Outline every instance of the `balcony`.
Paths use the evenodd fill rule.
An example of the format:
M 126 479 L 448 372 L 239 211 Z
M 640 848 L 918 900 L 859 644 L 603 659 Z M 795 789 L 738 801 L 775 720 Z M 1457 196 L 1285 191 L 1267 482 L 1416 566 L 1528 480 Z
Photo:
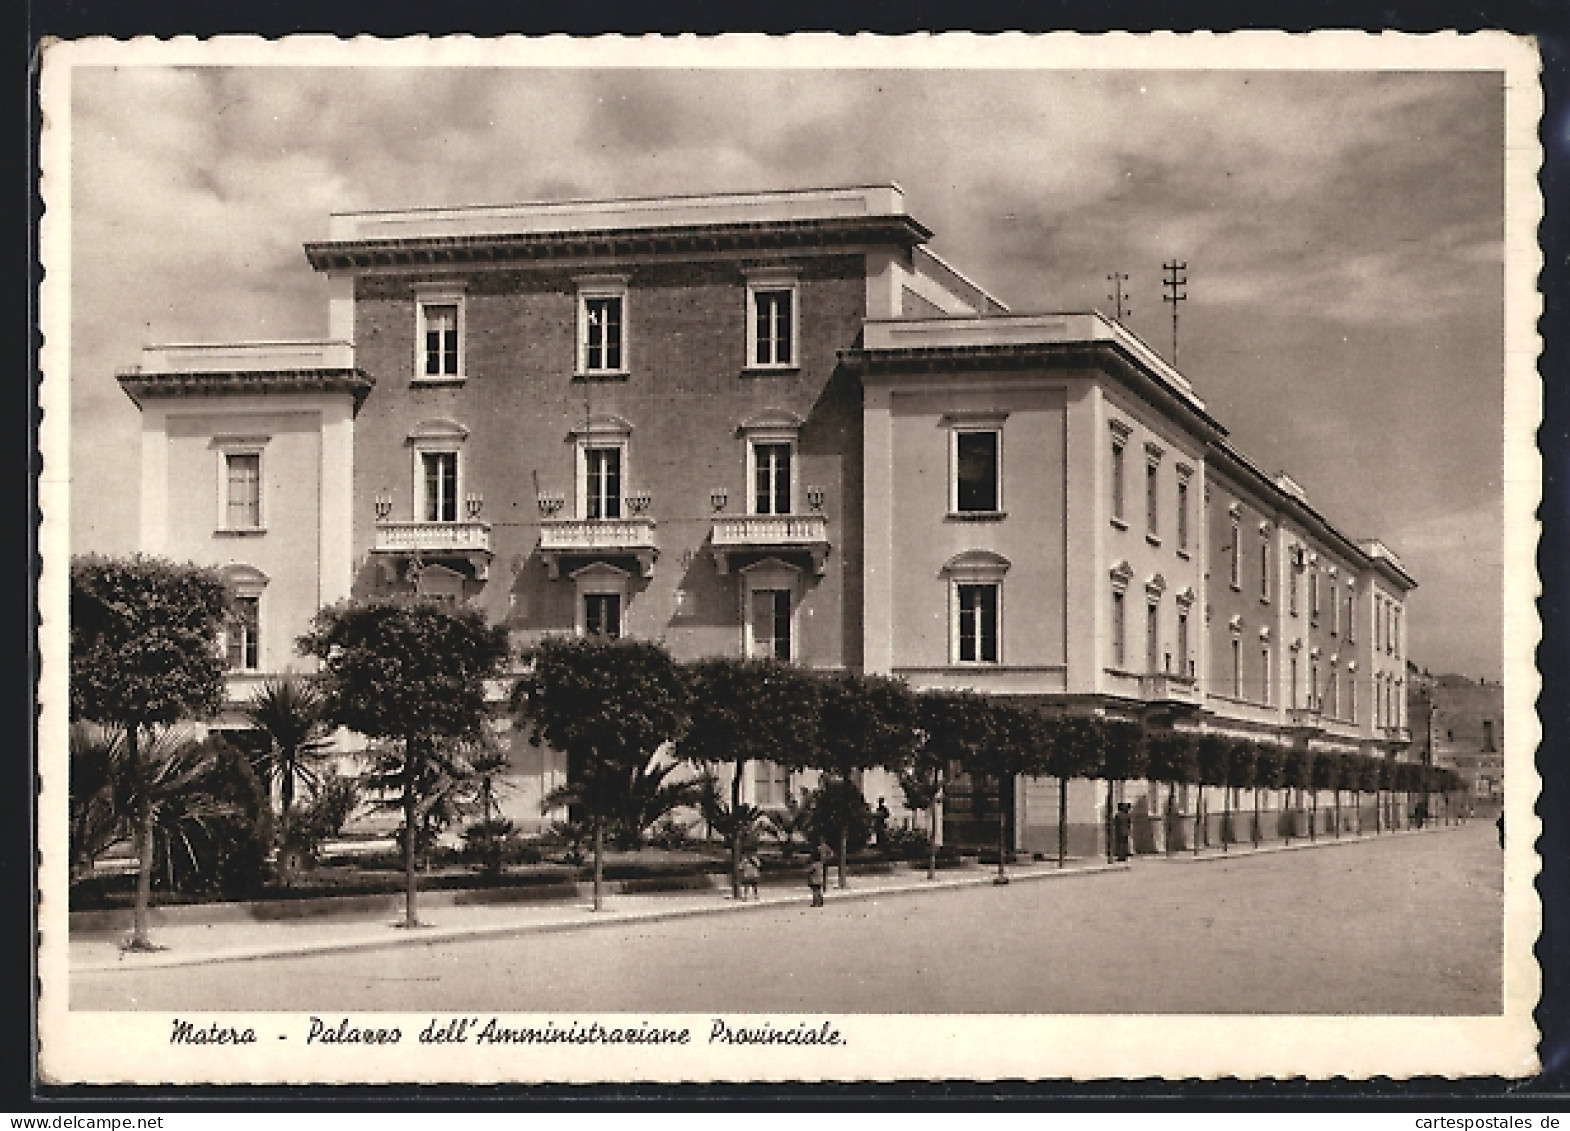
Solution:
M 397 521 L 383 519 L 375 523 L 372 553 L 394 561 L 398 559 L 433 561 L 457 559 L 468 563 L 476 580 L 486 580 L 492 555 L 490 540 L 490 524 L 477 521 Z
M 1322 725 L 1322 713 L 1320 707 L 1289 708 L 1287 712 L 1287 721 L 1289 726 L 1304 729 L 1319 730 Z
M 1141 677 L 1141 694 L 1144 699 L 1153 702 L 1165 702 L 1198 705 L 1201 698 L 1194 678 L 1167 673 L 1146 674 Z
M 755 515 L 715 518 L 711 533 L 711 542 L 720 574 L 731 572 L 741 557 L 776 556 L 785 554 L 804 555 L 810 559 L 814 574 L 822 575 L 830 548 L 826 516 L 821 514 L 800 515 Z
M 542 520 L 538 548 L 552 580 L 559 579 L 563 561 L 576 558 L 589 559 L 624 558 L 635 560 L 642 578 L 650 577 L 658 554 L 655 532 L 656 523 L 652 518 L 637 516 L 624 518 L 596 519 L 562 519 L 550 518 Z
M 1380 729 L 1386 741 L 1402 743 L 1410 743 L 1411 737 L 1409 728 L 1404 726 L 1385 726 Z

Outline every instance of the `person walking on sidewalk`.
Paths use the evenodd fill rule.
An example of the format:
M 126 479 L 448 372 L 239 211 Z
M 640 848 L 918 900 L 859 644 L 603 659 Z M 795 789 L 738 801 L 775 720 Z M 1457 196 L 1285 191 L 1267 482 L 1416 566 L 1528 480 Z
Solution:
M 741 874 L 741 899 L 746 900 L 750 891 L 750 898 L 755 901 L 759 899 L 759 887 L 761 872 L 761 864 L 755 852 L 749 851 L 742 861 Z
M 1119 803 L 1113 819 L 1113 833 L 1116 859 L 1121 862 L 1128 861 L 1130 854 L 1131 828 L 1132 824 L 1131 807 L 1128 803 Z
M 808 868 L 808 883 L 811 893 L 811 906 L 820 907 L 824 905 L 823 893 L 826 878 L 825 847 L 821 842 Z

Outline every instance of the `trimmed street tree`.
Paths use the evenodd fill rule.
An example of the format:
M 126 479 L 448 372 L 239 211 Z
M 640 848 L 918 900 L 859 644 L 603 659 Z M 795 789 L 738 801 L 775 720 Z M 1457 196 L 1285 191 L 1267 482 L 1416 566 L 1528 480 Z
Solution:
M 591 824 L 593 844 L 593 909 L 602 909 L 604 827 L 626 813 L 638 779 L 645 775 L 661 748 L 680 739 L 689 719 L 689 700 L 685 675 L 662 645 L 646 641 L 589 637 L 545 639 L 524 655 L 529 669 L 514 689 L 513 708 L 518 719 L 529 727 L 531 744 L 546 744 L 568 756 L 568 785 L 547 801 L 549 808 L 564 801 L 575 805 Z
M 1100 770 L 1102 734 L 1096 720 L 1085 716 L 1066 716 L 1053 720 L 1043 720 L 1049 731 L 1046 771 L 1058 779 L 1058 868 L 1064 867 L 1067 847 L 1068 810 L 1067 793 L 1069 780 L 1090 777 Z
M 217 650 L 217 635 L 230 602 L 226 588 L 215 572 L 147 557 L 122 560 L 88 557 L 72 561 L 70 605 L 70 713 L 72 720 L 91 721 L 122 732 L 125 742 L 117 792 L 122 814 L 131 821 L 138 859 L 138 874 L 130 949 L 153 949 L 147 931 L 156 808 L 171 789 L 185 789 L 189 782 L 185 774 L 166 775 L 143 741 L 154 728 L 215 713 L 223 697 L 224 663 Z
M 1265 790 L 1279 790 L 1282 785 L 1282 777 L 1284 766 L 1284 753 L 1280 747 L 1266 743 L 1261 743 L 1256 746 L 1254 775 L 1256 844 L 1260 825 L 1259 792 Z
M 1208 847 L 1208 833 L 1205 788 L 1209 786 L 1219 786 L 1224 788 L 1227 782 L 1232 740 L 1219 735 L 1204 735 L 1198 740 L 1197 749 L 1198 803 L 1196 807 L 1194 853 L 1198 854 L 1201 844 L 1201 830 L 1205 833 L 1205 842 Z M 1226 839 L 1224 828 L 1222 838 L 1224 844 Z
M 1120 720 L 1099 722 L 1100 740 L 1100 771 L 1106 782 L 1105 836 L 1108 862 L 1112 862 L 1114 849 L 1112 837 L 1115 783 L 1142 777 L 1145 771 L 1145 747 L 1141 726 L 1136 723 Z
M 318 688 L 298 677 L 286 676 L 267 681 L 255 694 L 244 712 L 247 720 L 268 739 L 268 748 L 256 760 L 256 769 L 269 788 L 278 790 L 282 823 L 287 826 L 296 793 L 297 783 L 314 788 L 318 780 L 317 768 L 330 746 L 330 730 L 325 717 L 325 702 Z
M 730 842 L 732 896 L 740 899 L 743 841 L 762 817 L 761 809 L 741 802 L 742 785 L 748 764 L 759 762 L 790 764 L 813 746 L 817 711 L 817 683 L 799 669 L 774 660 L 721 658 L 698 661 L 686 667 L 690 701 L 690 722 L 677 747 L 682 759 L 712 768 L 724 764 L 731 769 L 729 806 L 724 806 L 716 795 L 706 807 L 706 817 Z
M 1335 789 L 1335 837 L 1340 836 L 1339 804 L 1339 788 L 1340 773 L 1339 756 L 1331 753 L 1320 753 L 1315 756 L 1311 768 L 1311 783 L 1313 791 L 1314 811 L 1314 823 L 1317 828 L 1317 805 L 1319 791 L 1325 789 Z
M 1198 781 L 1198 764 L 1194 739 L 1191 735 L 1170 731 L 1162 731 L 1147 737 L 1147 775 L 1150 780 L 1168 784 L 1164 821 L 1164 839 L 1166 855 L 1172 855 L 1179 839 L 1176 797 L 1178 784 L 1192 784 Z
M 1008 842 L 1010 815 L 1005 804 L 1006 782 L 1040 771 L 1047 764 L 1046 729 L 1035 712 L 1004 703 L 995 703 L 991 706 L 987 741 L 981 746 L 975 768 L 998 782 L 998 868 L 994 883 L 1008 884 L 1006 865 L 1012 847 Z
M 1232 808 L 1234 791 L 1252 788 L 1255 778 L 1255 767 L 1256 751 L 1253 743 L 1245 741 L 1236 741 L 1231 744 L 1228 754 L 1227 778 L 1224 801 L 1225 813 L 1223 820 L 1225 832 L 1223 839 L 1224 849 L 1229 842 L 1236 839 Z M 1258 843 L 1257 821 L 1258 809 L 1256 790 L 1254 807 L 1255 825 L 1252 842 L 1257 849 Z
M 296 642 L 301 654 L 317 657 L 322 663 L 319 685 L 330 721 L 388 744 L 389 769 L 401 792 L 406 890 L 405 927 L 417 927 L 416 836 L 429 808 L 445 793 L 444 775 L 433 772 L 446 744 L 479 740 L 487 711 L 485 683 L 502 675 L 510 652 L 505 629 L 489 626 L 477 607 L 401 597 L 332 605 L 317 612 L 310 631 Z
M 1312 755 L 1306 750 L 1294 747 L 1283 751 L 1280 779 L 1281 788 L 1288 793 L 1310 788 L 1312 769 Z M 1289 845 L 1295 826 L 1297 808 L 1293 808 L 1289 811 L 1286 841 Z M 1314 837 L 1312 824 L 1310 830 L 1310 838 Z M 1288 808 L 1283 800 L 1283 811 Z
M 1374 794 L 1375 817 L 1375 826 L 1376 836 L 1379 832 L 1381 823 L 1379 809 L 1382 772 L 1382 759 L 1366 755 L 1359 757 L 1359 792 L 1370 792 Z M 1359 797 L 1359 832 L 1363 831 L 1361 825 L 1361 806 Z
M 820 709 L 816 739 L 806 753 L 806 764 L 827 776 L 856 788 L 852 775 L 876 767 L 888 767 L 896 772 L 909 765 L 919 748 L 919 713 L 916 697 L 902 681 L 880 676 L 847 674 L 826 678 L 820 686 Z M 841 824 L 838 862 L 838 886 L 847 887 L 848 823 Z
M 938 832 L 938 803 L 948 783 L 951 768 L 955 763 L 965 768 L 976 763 L 989 737 L 991 702 L 985 696 L 965 691 L 928 691 L 917 696 L 921 740 L 901 778 L 907 805 L 928 812 L 929 834 L 927 879 L 935 879 Z

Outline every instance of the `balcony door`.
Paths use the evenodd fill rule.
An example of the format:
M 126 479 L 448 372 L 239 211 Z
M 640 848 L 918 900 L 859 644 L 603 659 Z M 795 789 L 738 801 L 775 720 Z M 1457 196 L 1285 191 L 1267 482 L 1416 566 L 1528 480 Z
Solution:
M 618 446 L 592 446 L 583 448 L 585 499 L 584 517 L 588 519 L 615 519 L 621 517 L 622 483 L 622 448 Z
M 457 522 L 458 464 L 458 454 L 453 451 L 427 451 L 421 453 L 423 476 L 423 499 L 422 518 L 429 522 Z

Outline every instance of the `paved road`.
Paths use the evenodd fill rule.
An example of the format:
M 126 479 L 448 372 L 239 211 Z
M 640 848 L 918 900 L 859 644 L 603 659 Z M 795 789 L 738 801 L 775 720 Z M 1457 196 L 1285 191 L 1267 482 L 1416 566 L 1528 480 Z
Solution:
M 1479 822 L 1460 830 L 1219 861 L 1138 860 L 1132 871 L 945 892 L 841 902 L 816 911 L 803 906 L 653 923 L 354 953 L 73 977 L 73 1009 L 360 1011 L 805 1012 L 1075 1013 L 1116 1012 L 1483 1014 L 1501 1011 L 1501 862 L 1492 826 Z

